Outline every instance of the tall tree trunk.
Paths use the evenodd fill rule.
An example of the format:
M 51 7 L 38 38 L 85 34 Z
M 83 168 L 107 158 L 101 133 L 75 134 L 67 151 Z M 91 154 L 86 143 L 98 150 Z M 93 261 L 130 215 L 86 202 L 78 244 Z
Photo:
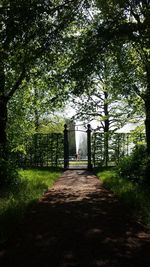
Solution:
M 150 172 L 150 159 L 149 161 L 150 157 L 150 92 L 148 95 L 147 93 L 147 98 L 145 98 L 145 111 L 146 115 L 145 124 L 146 136 L 147 150 L 147 154 L 148 158 L 146 168 L 145 178 L 145 182 L 150 186 L 150 176 L 149 178 Z
M 105 165 L 106 168 L 108 166 L 109 156 L 108 150 L 109 148 L 109 133 L 108 132 L 104 132 L 104 153 L 105 153 L 104 157 L 105 161 L 104 159 Z
M 148 61 L 146 65 L 147 79 L 147 88 L 144 99 L 145 105 L 145 113 L 146 117 L 145 122 L 146 138 L 147 146 L 147 152 L 149 157 L 150 155 L 150 64 Z
M 146 136 L 147 148 L 147 152 L 150 157 L 150 92 L 148 95 L 147 93 L 147 98 L 145 100 L 145 111 L 146 115 L 145 124 Z
M 7 98 L 3 96 L 0 96 L 0 154 L 1 158 L 6 159 L 7 155 L 7 136 L 6 132 L 7 122 Z
M 108 94 L 105 90 L 104 95 L 104 113 L 106 118 L 104 124 L 105 122 L 104 129 L 104 153 L 105 153 L 104 157 L 105 161 L 105 165 L 106 167 L 108 166 L 109 156 L 108 149 L 109 151 L 109 135 L 108 137 L 109 133 L 109 121 L 108 114 L 109 116 L 108 107 Z
M 145 176 L 145 180 L 148 185 L 150 185 L 150 180 L 149 176 L 150 172 L 150 159 L 149 161 L 150 157 L 150 64 L 148 61 L 146 65 L 147 79 L 147 89 L 145 95 L 143 99 L 145 104 L 145 113 L 146 117 L 145 122 L 146 140 L 147 146 L 147 154 L 148 158 L 147 163 Z
M 5 159 L 6 157 L 6 146 L 7 138 L 6 133 L 7 115 L 7 104 L 8 100 L 4 93 L 5 91 L 5 78 L 4 65 L 2 60 L 0 63 L 0 158 Z M 1 54 L 2 58 L 4 57 Z

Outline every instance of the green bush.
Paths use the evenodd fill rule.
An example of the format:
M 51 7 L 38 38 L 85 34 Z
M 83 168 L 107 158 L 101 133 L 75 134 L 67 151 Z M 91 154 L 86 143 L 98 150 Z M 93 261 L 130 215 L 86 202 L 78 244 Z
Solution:
M 147 148 L 143 145 L 137 145 L 130 156 L 125 157 L 122 159 L 120 161 L 118 165 L 117 170 L 119 174 L 120 177 L 126 178 L 132 181 L 139 183 L 145 183 L 146 181 L 146 174 L 148 171 L 148 165 L 150 170 L 150 162 L 147 156 L 146 149 Z
M 7 186 L 17 185 L 19 182 L 19 175 L 17 169 L 17 167 L 15 161 L 8 159 L 9 160 L 1 159 L 0 160 L 0 187 L 6 187 L 4 186 L 9 187 Z

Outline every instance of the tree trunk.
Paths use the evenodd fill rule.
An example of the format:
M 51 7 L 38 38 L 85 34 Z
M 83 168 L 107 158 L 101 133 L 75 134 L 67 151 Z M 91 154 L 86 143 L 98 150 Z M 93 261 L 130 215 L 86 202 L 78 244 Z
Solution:
M 145 111 L 146 115 L 145 124 L 146 136 L 147 150 L 147 154 L 148 158 L 146 167 L 145 177 L 145 181 L 150 187 L 150 180 L 149 176 L 150 172 L 150 159 L 149 161 L 150 157 L 150 92 L 148 95 L 147 93 L 147 98 L 145 98 Z
M 147 88 L 144 99 L 145 105 L 145 113 L 146 117 L 145 122 L 146 140 L 147 144 L 147 152 L 149 157 L 150 155 L 150 64 L 148 61 L 146 65 L 147 81 Z
M 6 159 L 7 157 L 7 136 L 6 132 L 7 122 L 7 98 L 3 96 L 1 96 L 0 99 L 0 127 L 1 131 L 0 136 L 0 154 L 1 158 Z
M 150 157 L 150 94 L 148 94 L 146 99 L 145 102 L 145 111 L 146 115 L 145 124 L 146 136 L 147 148 L 147 152 Z
M 108 94 L 105 90 L 104 95 L 105 99 L 104 100 L 104 113 L 106 118 L 104 124 L 105 124 L 104 127 L 104 149 L 105 157 L 104 155 L 105 161 L 105 167 L 109 166 L 108 165 L 109 157 L 109 121 L 108 114 L 109 116 L 108 105 Z
M 104 157 L 105 167 L 109 166 L 108 165 L 109 158 L 108 147 L 109 149 L 108 145 L 109 141 L 108 143 L 109 139 L 109 136 L 108 138 L 109 133 L 108 132 L 104 132 L 104 153 L 105 153 Z
M 145 97 L 143 98 L 145 105 L 145 113 L 146 117 L 145 122 L 146 140 L 147 146 L 147 157 L 148 155 L 147 161 L 145 177 L 145 181 L 150 187 L 150 181 L 149 177 L 150 169 L 150 64 L 148 60 L 146 65 L 147 79 L 147 89 L 145 95 Z

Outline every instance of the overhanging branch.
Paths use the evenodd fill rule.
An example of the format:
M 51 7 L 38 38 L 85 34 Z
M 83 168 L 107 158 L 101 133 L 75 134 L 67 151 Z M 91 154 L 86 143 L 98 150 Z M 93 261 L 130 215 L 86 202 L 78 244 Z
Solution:
M 22 81 L 25 77 L 26 70 L 24 65 L 22 71 L 20 74 L 20 75 L 10 91 L 7 95 L 6 98 L 7 96 L 7 100 L 10 100 L 11 98 L 19 87 L 21 85 Z

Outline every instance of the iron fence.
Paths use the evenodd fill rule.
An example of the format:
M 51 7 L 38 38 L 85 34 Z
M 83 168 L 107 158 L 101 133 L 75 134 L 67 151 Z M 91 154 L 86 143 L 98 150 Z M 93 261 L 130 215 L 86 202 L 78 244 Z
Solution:
M 64 142 L 64 134 L 60 133 L 43 134 L 39 134 L 39 133 L 32 136 L 27 140 L 24 140 L 24 149 L 20 152 L 16 152 L 17 163 L 21 167 L 63 167 L 65 163 L 69 161 L 68 147 L 69 143 Z M 134 147 L 139 143 L 145 143 L 145 135 L 143 134 L 138 135 L 134 136 L 132 134 L 120 133 L 105 133 L 95 132 L 91 134 L 91 139 L 88 138 L 88 145 L 91 146 L 91 151 L 89 148 L 90 153 L 88 153 L 87 158 L 90 165 L 92 164 L 94 167 L 103 166 L 109 166 L 116 165 L 122 157 L 130 155 Z M 66 149 L 64 146 L 65 143 Z
M 64 152 L 63 134 L 59 133 L 53 133 L 49 134 L 36 134 L 31 137 L 27 140 L 25 141 L 24 148 L 24 152 L 18 153 L 17 154 L 17 161 L 19 166 L 22 167 L 62 167 L 63 165 L 63 161 L 64 155 L 63 150 Z
M 145 134 L 141 134 L 133 135 L 129 133 L 104 133 L 96 132 L 92 134 L 92 160 L 94 167 L 101 166 L 113 166 L 117 164 L 122 157 L 130 155 L 137 144 L 145 144 Z

